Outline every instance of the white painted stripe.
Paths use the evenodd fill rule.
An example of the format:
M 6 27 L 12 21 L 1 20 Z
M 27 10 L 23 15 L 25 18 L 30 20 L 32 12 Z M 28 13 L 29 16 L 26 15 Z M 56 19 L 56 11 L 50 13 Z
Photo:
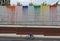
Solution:
M 10 34 L 0 34 L 0 38 L 1 36 L 5 37 L 3 36 L 10 37 L 29 37 L 29 35 L 22 35 Z M 38 35 L 34 35 L 34 37 L 39 38 L 60 38 L 60 36 L 50 36 Z
M 0 27 L 27 27 L 38 28 L 60 28 L 60 26 L 27 26 L 15 25 L 0 25 Z

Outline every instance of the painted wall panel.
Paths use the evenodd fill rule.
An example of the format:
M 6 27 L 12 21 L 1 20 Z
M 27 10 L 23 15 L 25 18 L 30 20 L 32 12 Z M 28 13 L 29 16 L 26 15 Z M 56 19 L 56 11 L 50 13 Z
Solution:
M 40 25 L 41 25 L 40 21 L 41 23 L 40 18 L 40 6 L 34 6 L 34 12 L 35 16 L 34 14 L 35 17 L 34 18 L 35 24 Z
M 35 16 L 34 11 L 34 7 L 33 6 L 29 6 L 28 9 L 28 23 L 31 24 L 35 24 L 34 21 L 34 14 Z
M 50 16 L 52 24 L 50 25 L 57 25 L 57 6 L 50 6 Z
M 23 12 L 22 13 L 23 19 L 22 24 L 27 24 L 28 18 L 28 6 L 23 6 L 22 10 Z
M 41 17 L 42 25 L 50 25 L 51 24 L 50 21 L 50 17 L 49 6 L 41 6 Z
M 1 10 L 0 11 L 0 24 L 7 24 L 8 22 L 8 16 L 7 11 L 5 6 L 0 6 Z
M 15 6 L 6 6 L 7 11 L 9 19 L 8 18 L 9 23 L 7 24 L 15 24 L 15 16 L 14 18 L 15 12 Z
M 57 25 L 60 25 L 60 6 L 57 6 Z
M 15 11 L 15 18 L 16 24 L 21 24 L 23 20 L 22 10 L 22 6 L 16 6 Z

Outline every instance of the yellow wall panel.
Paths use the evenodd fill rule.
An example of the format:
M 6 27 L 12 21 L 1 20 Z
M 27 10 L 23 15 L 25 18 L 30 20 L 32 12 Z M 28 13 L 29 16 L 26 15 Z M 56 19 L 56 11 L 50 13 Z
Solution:
M 41 8 L 49 8 L 49 6 L 41 6 Z

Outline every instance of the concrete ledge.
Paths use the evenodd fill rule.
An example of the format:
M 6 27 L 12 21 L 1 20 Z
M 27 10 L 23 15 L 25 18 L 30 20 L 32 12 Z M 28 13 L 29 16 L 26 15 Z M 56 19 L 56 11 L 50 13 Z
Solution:
M 26 27 L 30 28 L 28 27 L 33 28 L 60 28 L 60 26 L 28 26 L 16 25 L 0 25 L 0 27 Z

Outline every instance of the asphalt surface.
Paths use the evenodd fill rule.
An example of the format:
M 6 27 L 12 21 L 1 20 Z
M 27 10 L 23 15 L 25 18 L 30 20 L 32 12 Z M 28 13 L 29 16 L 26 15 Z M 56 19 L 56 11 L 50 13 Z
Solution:
M 58 39 L 54 38 L 53 39 L 51 38 L 38 38 L 32 39 L 22 38 L 24 39 L 18 38 L 14 38 L 10 37 L 9 39 L 9 37 L 5 38 L 6 37 L 0 37 L 0 41 L 60 41 L 60 37 L 59 39 L 57 38 Z

